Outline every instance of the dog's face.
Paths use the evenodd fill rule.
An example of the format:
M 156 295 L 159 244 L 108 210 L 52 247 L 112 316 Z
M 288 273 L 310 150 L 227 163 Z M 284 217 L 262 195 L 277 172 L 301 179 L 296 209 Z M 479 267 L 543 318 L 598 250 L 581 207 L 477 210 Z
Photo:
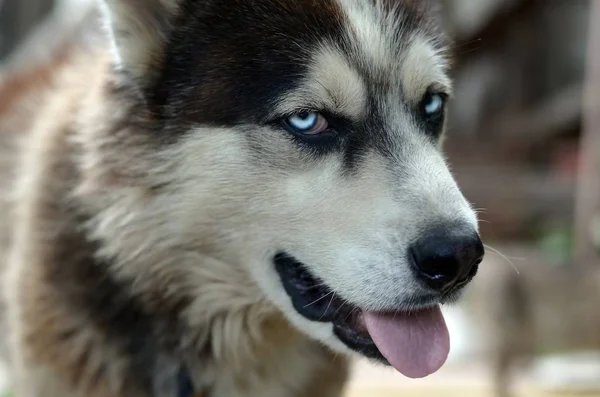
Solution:
M 140 85 L 150 108 L 161 122 L 161 156 L 172 165 L 168 223 L 190 244 L 244 272 L 296 327 L 338 351 L 355 351 L 390 363 L 409 376 L 424 376 L 438 369 L 447 355 L 447 333 L 437 305 L 454 300 L 474 275 L 483 254 L 474 213 L 456 185 L 439 150 L 450 88 L 443 46 L 426 5 L 410 0 L 158 0 L 146 1 L 107 1 L 113 24 L 119 60 Z

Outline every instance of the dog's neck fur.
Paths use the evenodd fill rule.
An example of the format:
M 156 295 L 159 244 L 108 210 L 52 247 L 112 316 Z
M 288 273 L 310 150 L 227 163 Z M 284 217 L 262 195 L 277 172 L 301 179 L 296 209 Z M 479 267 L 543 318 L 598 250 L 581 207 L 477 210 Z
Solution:
M 23 361 L 35 359 L 41 375 L 31 381 L 43 385 L 49 396 L 73 396 L 64 390 L 77 387 L 83 395 L 91 397 L 111 395 L 148 396 L 177 396 L 177 375 L 182 369 L 189 372 L 198 390 L 215 397 L 244 395 L 279 396 L 295 392 L 297 396 L 337 396 L 345 379 L 346 365 L 342 359 L 334 360 L 330 352 L 291 328 L 240 271 L 195 247 L 183 247 L 170 236 L 161 234 L 161 227 L 148 209 L 160 210 L 161 175 L 170 170 L 157 170 L 139 148 L 150 144 L 149 132 L 155 123 L 135 88 L 122 80 L 109 61 L 74 61 L 77 74 L 71 70 L 58 84 L 71 90 L 71 95 L 53 101 L 40 117 L 45 123 L 36 126 L 30 140 L 37 142 L 36 148 L 23 159 L 21 166 L 27 175 L 17 186 L 15 249 L 10 260 L 29 263 L 26 267 L 15 265 L 9 282 L 34 291 L 12 315 L 26 318 L 25 340 L 18 341 L 31 356 L 21 357 Z M 56 385 L 44 375 L 51 367 L 73 375 L 70 385 Z M 319 368 L 318 363 L 332 363 L 327 367 Z M 131 158 L 135 158 L 137 167 L 132 169 Z M 324 385 L 319 380 L 327 378 L 331 383 Z M 120 150 L 110 150 L 113 145 L 120 145 Z M 254 395 L 248 392 L 260 386 Z M 283 372 L 280 362 L 287 362 Z

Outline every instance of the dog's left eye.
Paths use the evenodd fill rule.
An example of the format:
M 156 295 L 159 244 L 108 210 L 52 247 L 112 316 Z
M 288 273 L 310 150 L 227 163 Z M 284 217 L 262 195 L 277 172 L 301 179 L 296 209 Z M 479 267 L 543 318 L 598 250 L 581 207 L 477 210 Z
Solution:
M 425 118 L 434 118 L 438 117 L 443 114 L 445 105 L 445 95 L 438 93 L 434 93 L 429 91 L 423 99 L 422 104 L 422 110 Z
M 328 123 L 324 116 L 317 112 L 303 112 L 284 119 L 287 125 L 287 126 L 295 132 L 307 135 L 314 135 L 319 134 L 327 130 L 328 126 Z
M 444 122 L 445 111 L 447 95 L 442 93 L 438 93 L 428 90 L 421 102 L 419 112 L 420 112 L 420 116 L 429 135 L 437 138 L 441 133 Z

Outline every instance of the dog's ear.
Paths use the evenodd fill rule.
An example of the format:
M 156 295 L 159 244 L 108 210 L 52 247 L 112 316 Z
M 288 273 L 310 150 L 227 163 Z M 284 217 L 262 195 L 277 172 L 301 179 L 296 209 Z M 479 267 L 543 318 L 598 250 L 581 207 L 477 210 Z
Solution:
M 182 0 L 101 0 L 103 9 L 113 43 L 115 55 L 118 66 L 124 69 L 138 82 L 142 84 L 150 78 L 156 62 L 162 58 L 165 43 L 171 31 L 173 23 L 178 11 L 178 6 Z

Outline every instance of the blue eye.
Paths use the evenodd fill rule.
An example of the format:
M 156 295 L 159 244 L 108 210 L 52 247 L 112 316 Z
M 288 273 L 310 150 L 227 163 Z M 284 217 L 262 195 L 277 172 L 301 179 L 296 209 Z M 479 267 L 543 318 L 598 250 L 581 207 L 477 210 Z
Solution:
M 315 112 L 303 112 L 287 118 L 286 121 L 287 125 L 295 132 L 309 135 L 313 135 L 318 134 L 328 129 L 328 123 L 326 119 L 319 113 Z
M 429 118 L 434 117 L 439 115 L 443 112 L 444 108 L 445 100 L 444 95 L 440 94 L 428 92 L 425 96 L 422 104 L 424 115 Z

